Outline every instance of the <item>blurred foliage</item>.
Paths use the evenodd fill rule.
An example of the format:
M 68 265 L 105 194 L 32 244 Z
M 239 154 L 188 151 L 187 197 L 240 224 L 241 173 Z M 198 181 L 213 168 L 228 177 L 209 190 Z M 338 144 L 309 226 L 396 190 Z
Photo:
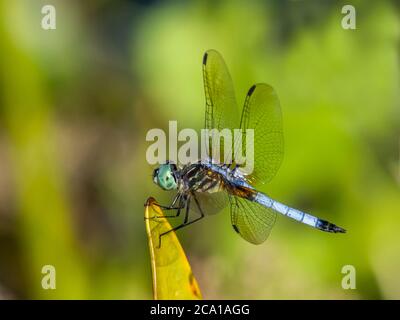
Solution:
M 0 0 L 0 298 L 152 298 L 151 273 L 142 213 L 145 200 L 151 195 L 164 204 L 173 196 L 156 188 L 151 179 L 152 168 L 145 162 L 146 132 L 153 127 L 168 129 L 168 120 L 178 120 L 178 128 L 192 127 L 200 129 L 203 124 L 204 100 L 200 58 L 205 50 L 215 48 L 223 54 L 234 80 L 238 102 L 242 103 L 249 87 L 255 82 L 267 82 L 275 88 L 280 98 L 284 117 L 285 159 L 277 177 L 262 190 L 278 200 L 335 222 L 349 230 L 345 236 L 325 234 L 284 219 L 279 219 L 268 241 L 260 247 L 246 243 L 232 231 L 228 211 L 208 218 L 178 233 L 206 298 L 300 299 L 321 298 L 400 298 L 400 241 L 397 228 L 400 222 L 400 163 L 399 144 L 400 124 L 398 47 L 400 31 L 398 5 L 395 1 L 352 1 L 357 11 L 357 30 L 341 29 L 343 1 L 189 1 L 185 2 L 121 1 Z M 41 266 L 52 263 L 57 269 L 57 290 L 41 290 Z M 52 3 L 57 9 L 57 30 L 41 30 L 41 7 Z M 343 290 L 341 268 L 347 264 L 355 265 L 357 272 L 357 290 Z

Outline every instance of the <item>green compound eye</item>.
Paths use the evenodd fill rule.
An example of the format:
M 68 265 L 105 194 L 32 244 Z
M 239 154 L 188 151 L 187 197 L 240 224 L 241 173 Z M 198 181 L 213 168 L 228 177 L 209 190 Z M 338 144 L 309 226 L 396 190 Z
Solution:
M 174 176 L 173 176 L 171 168 L 169 164 L 165 164 L 160 166 L 158 171 L 157 180 L 158 184 L 162 189 L 166 190 L 170 190 L 177 189 L 177 183 Z

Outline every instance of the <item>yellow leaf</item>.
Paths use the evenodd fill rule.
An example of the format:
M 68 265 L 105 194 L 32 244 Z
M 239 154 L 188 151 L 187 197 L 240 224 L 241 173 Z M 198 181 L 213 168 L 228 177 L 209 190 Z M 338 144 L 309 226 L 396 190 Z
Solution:
M 170 232 L 162 237 L 161 246 L 159 240 L 162 233 L 172 229 L 172 227 L 156 202 L 154 198 L 149 198 L 146 203 L 145 214 L 145 222 L 150 252 L 153 282 L 153 295 L 155 300 L 192 299 L 202 299 L 198 284 L 192 273 L 190 265 L 179 241 L 174 231 Z

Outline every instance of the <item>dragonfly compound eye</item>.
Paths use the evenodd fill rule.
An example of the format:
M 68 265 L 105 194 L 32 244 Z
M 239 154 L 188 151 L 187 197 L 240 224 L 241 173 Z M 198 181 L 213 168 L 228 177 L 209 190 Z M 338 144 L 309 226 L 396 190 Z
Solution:
M 158 185 L 165 190 L 172 190 L 177 188 L 177 183 L 169 165 L 163 165 L 159 170 L 157 178 L 158 180 Z

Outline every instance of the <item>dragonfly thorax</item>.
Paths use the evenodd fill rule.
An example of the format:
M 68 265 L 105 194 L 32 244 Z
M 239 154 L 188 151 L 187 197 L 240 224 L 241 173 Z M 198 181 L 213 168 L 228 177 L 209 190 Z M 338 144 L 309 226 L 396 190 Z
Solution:
M 220 191 L 223 188 L 224 180 L 222 176 L 200 161 L 190 164 L 185 165 L 180 172 L 180 176 L 179 187 L 182 192 L 203 192 L 212 193 Z

